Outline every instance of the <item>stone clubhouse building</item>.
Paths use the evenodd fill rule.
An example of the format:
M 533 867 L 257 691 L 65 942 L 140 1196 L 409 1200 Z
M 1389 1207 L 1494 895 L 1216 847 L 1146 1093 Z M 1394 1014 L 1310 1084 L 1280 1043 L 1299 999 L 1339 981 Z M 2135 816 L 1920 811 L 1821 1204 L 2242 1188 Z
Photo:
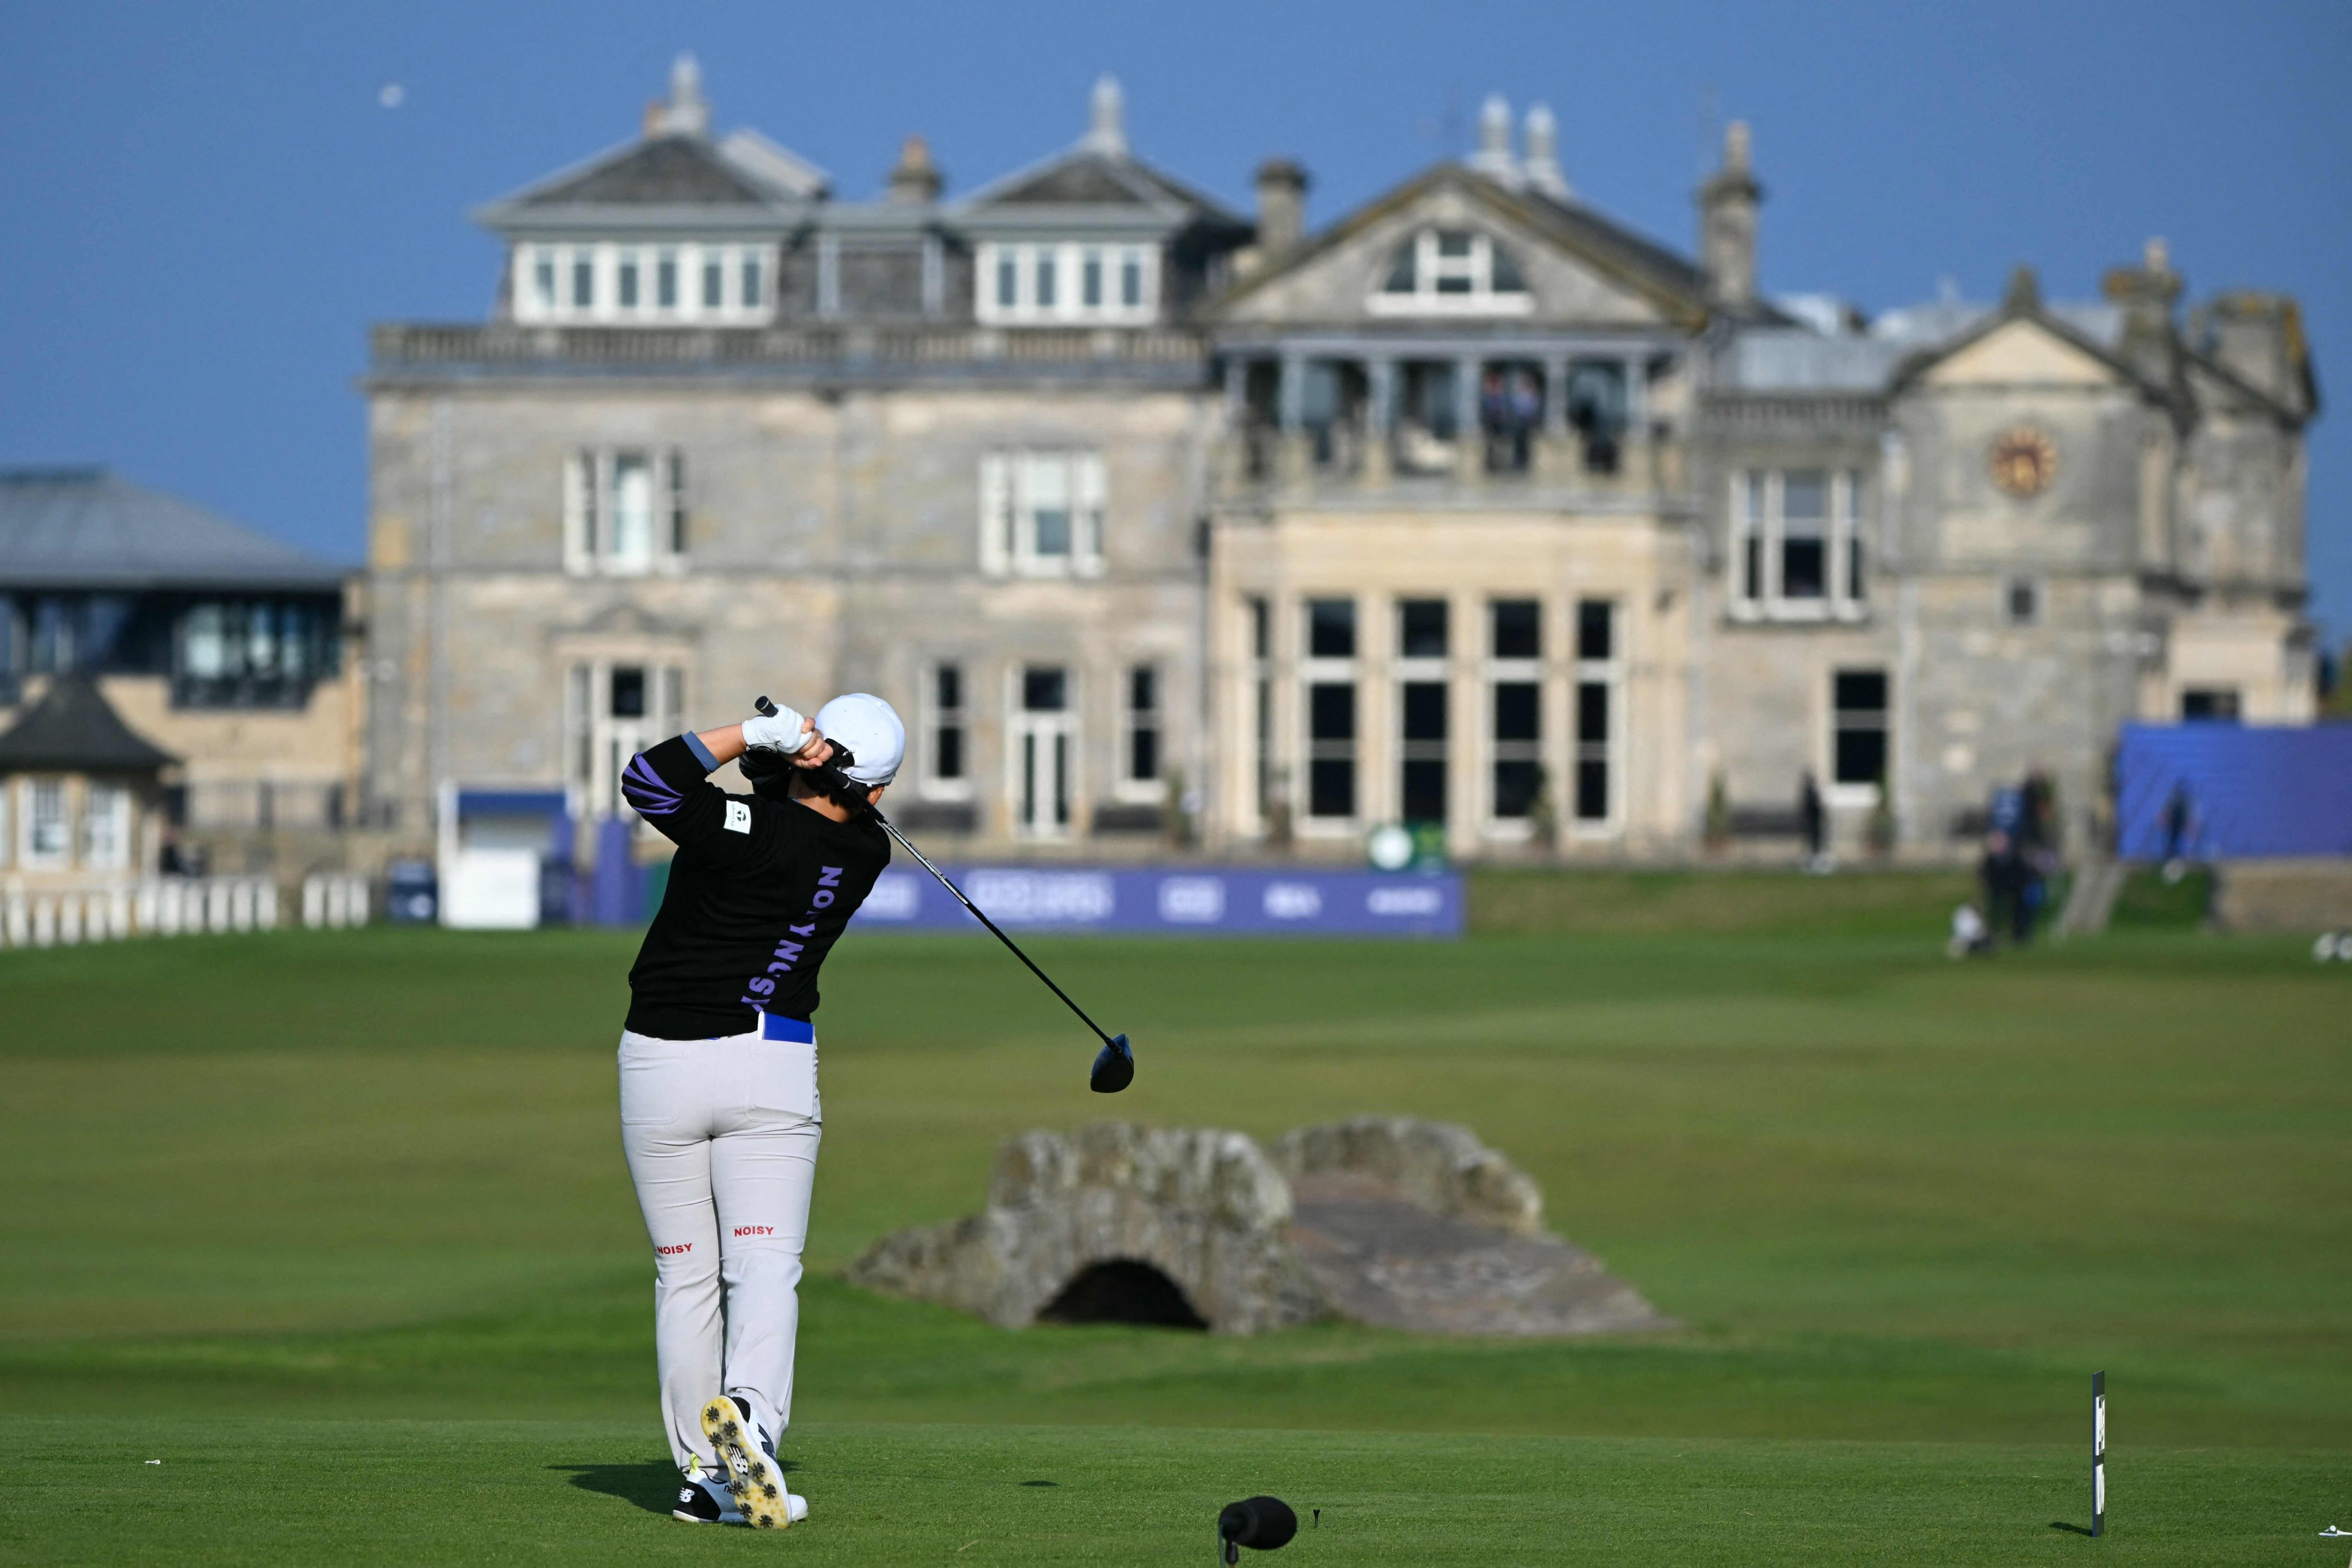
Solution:
M 2046 767 L 2074 825 L 2098 798 L 2118 723 L 2186 717 L 2300 723 L 2315 705 L 2304 531 L 2304 429 L 2318 402 L 2294 301 L 2246 290 L 2189 304 L 2160 242 L 2107 275 L 2098 301 L 2050 301 L 2021 268 L 1999 304 L 1935 301 L 1868 320 L 1830 296 L 1766 299 L 1756 287 L 1761 187 L 1741 125 L 1698 195 L 1696 255 L 1633 232 L 1574 195 L 1547 112 L 1486 105 L 1475 155 L 1425 170 L 1318 231 L 1305 222 L 1306 171 L 1271 159 L 1244 215 L 1136 154 L 1108 78 L 1074 146 L 951 198 L 921 139 L 909 138 L 878 199 L 842 200 L 824 172 L 752 131 L 715 132 L 691 61 L 633 140 L 480 209 L 508 258 L 486 322 L 378 325 L 366 382 L 372 452 L 365 785 L 371 819 L 422 840 L 441 787 L 565 791 L 583 820 L 619 814 L 618 769 L 646 741 L 743 714 L 761 691 L 803 701 L 865 688 L 897 703 L 913 732 L 893 815 L 971 853 L 1153 853 L 1176 821 L 1213 851 L 1356 855 L 1379 824 L 1440 823 L 1453 854 L 1676 855 L 1726 824 L 1782 817 L 1811 773 L 1843 836 L 1890 821 L 1906 853 L 1950 854 L 1994 785 Z

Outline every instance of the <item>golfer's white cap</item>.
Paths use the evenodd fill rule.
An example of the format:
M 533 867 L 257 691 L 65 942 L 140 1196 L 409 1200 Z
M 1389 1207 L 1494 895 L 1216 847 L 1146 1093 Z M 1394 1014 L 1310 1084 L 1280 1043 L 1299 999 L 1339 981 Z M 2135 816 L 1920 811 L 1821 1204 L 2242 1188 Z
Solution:
M 886 700 L 866 692 L 841 695 L 827 702 L 814 718 L 817 731 L 828 740 L 850 750 L 856 762 L 845 771 L 850 778 L 871 786 L 891 783 L 904 758 L 907 733 L 899 717 Z

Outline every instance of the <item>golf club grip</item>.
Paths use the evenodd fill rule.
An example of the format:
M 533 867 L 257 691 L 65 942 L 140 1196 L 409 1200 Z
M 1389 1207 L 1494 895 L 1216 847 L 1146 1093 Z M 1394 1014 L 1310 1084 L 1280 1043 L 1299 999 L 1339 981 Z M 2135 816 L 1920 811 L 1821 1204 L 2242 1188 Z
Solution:
M 985 913 L 895 827 L 877 807 L 869 805 L 867 808 L 894 841 L 903 847 L 1003 943 L 1108 1047 L 1112 1039 L 1047 975 Z M 773 716 L 777 709 L 764 693 L 755 700 L 755 710 L 763 716 Z

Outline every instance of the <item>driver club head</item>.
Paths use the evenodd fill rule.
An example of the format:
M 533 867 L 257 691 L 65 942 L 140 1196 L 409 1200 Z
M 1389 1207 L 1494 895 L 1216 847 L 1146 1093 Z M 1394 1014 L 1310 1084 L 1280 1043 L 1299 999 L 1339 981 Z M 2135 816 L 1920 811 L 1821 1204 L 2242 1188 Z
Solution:
M 1135 1069 L 1132 1049 L 1126 1036 L 1121 1034 L 1115 1037 L 1098 1052 L 1089 1074 L 1089 1088 L 1097 1093 L 1115 1093 L 1124 1089 L 1133 1079 Z

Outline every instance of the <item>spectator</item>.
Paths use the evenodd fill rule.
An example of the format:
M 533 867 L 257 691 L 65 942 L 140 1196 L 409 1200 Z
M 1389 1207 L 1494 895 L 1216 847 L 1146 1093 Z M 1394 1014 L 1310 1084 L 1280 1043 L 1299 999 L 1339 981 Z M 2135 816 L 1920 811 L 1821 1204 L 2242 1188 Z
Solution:
M 1800 826 L 1806 847 L 1806 869 L 1816 874 L 1825 873 L 1830 868 L 1826 847 L 1827 827 L 1825 805 L 1812 773 L 1808 769 L 1801 773 L 1799 803 Z
M 2176 783 L 2163 808 L 2162 818 L 2165 844 L 2163 876 L 2167 883 L 2178 882 L 2185 873 L 2187 858 L 2193 842 L 2194 804 L 2184 780 Z

